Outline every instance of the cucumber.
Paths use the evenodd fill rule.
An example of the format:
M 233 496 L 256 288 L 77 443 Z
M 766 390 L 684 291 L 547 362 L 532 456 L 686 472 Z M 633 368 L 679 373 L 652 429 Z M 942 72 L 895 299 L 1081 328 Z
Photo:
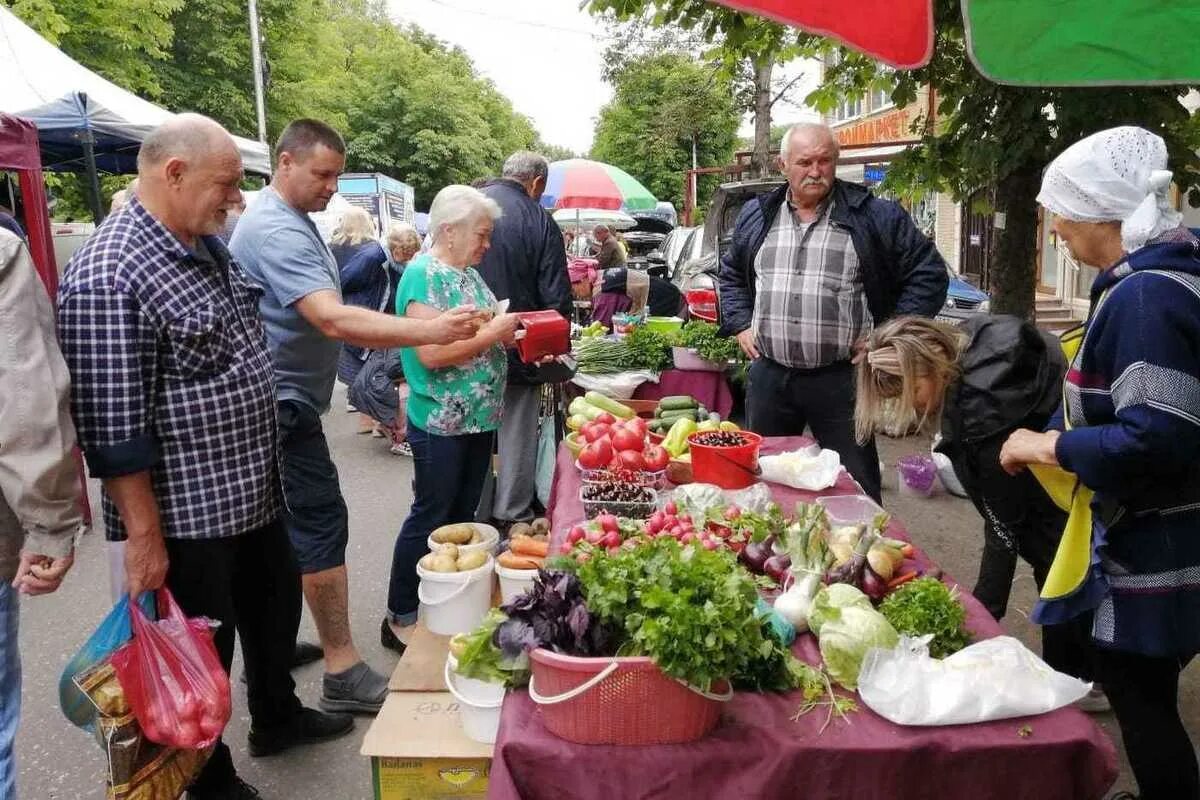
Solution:
M 684 409 L 682 410 L 666 411 L 658 419 L 668 423 L 672 423 L 680 419 L 687 419 L 696 420 L 696 414 L 694 409 Z
M 611 398 L 595 391 L 588 391 L 584 396 L 585 400 L 593 406 L 607 412 L 620 419 L 630 419 L 635 415 L 632 409 Z
M 658 408 L 664 411 L 672 410 L 695 409 L 700 405 L 697 400 L 690 396 L 669 396 L 663 398 L 659 401 Z

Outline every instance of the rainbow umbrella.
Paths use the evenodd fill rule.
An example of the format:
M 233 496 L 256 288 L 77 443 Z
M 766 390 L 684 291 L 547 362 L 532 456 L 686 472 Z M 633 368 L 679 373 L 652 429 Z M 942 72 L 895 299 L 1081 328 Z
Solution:
M 570 159 L 550 163 L 546 189 L 540 201 L 546 209 L 581 208 L 632 211 L 646 211 L 655 209 L 658 201 L 641 183 L 624 171 L 612 165 L 584 159 Z

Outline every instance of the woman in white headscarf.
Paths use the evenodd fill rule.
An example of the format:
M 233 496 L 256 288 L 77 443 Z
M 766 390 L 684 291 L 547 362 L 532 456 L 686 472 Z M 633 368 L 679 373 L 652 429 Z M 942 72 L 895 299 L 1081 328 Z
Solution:
M 1001 451 L 1001 465 L 1012 473 L 1029 464 L 1062 465 L 1093 491 L 1092 563 L 1085 580 L 1073 595 L 1042 605 L 1043 622 L 1059 621 L 1088 608 L 1095 609 L 1093 636 L 1098 646 L 1098 673 L 1117 717 L 1142 800 L 1198 800 L 1200 791 L 1196 757 L 1178 711 L 1178 675 L 1200 649 L 1200 244 L 1168 200 L 1171 180 L 1163 139 L 1138 127 L 1121 127 L 1097 133 L 1068 148 L 1046 171 L 1038 200 L 1053 216 L 1053 228 L 1077 260 L 1102 269 L 1091 290 L 1091 308 L 1082 345 L 1067 373 L 1060 424 L 1046 433 L 1016 430 Z

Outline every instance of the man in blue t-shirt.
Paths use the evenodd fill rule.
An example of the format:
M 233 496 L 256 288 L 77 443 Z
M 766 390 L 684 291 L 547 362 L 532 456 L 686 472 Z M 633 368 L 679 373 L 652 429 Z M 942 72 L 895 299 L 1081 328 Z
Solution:
M 337 131 L 316 120 L 300 119 L 288 124 L 277 143 L 274 180 L 240 218 L 229 249 L 248 274 L 264 290 L 259 304 L 275 368 L 287 529 L 303 576 L 303 590 L 324 650 L 325 668 L 321 705 L 326 711 L 378 712 L 387 693 L 387 678 L 366 665 L 352 641 L 348 616 L 348 583 L 345 556 L 348 534 L 348 514 L 319 418 L 329 408 L 341 343 L 374 348 L 443 344 L 474 336 L 479 314 L 471 307 L 451 310 L 432 320 L 407 319 L 343 304 L 336 261 L 307 214 L 324 209 L 337 188 L 337 179 L 345 164 L 345 145 Z

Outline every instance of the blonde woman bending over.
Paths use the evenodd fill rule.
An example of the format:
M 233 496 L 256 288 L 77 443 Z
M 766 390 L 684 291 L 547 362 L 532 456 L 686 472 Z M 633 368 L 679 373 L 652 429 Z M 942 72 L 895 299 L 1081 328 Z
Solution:
M 999 451 L 1010 433 L 1019 428 L 1042 429 L 1059 404 L 1065 363 L 1057 340 L 1015 317 L 981 315 L 956 328 L 919 317 L 898 317 L 876 328 L 867 341 L 866 355 L 857 366 L 856 432 L 860 441 L 866 441 L 894 415 L 915 416 L 927 432 L 941 432 L 939 450 L 950 458 L 959 479 L 985 522 L 979 577 L 973 593 L 998 620 L 1005 615 L 1018 555 L 1031 565 L 1039 589 L 1052 563 L 1066 518 L 1028 471 L 1009 476 L 999 465 Z M 1043 656 L 1057 670 L 1085 679 L 1091 679 L 1090 619 L 1043 628 Z

